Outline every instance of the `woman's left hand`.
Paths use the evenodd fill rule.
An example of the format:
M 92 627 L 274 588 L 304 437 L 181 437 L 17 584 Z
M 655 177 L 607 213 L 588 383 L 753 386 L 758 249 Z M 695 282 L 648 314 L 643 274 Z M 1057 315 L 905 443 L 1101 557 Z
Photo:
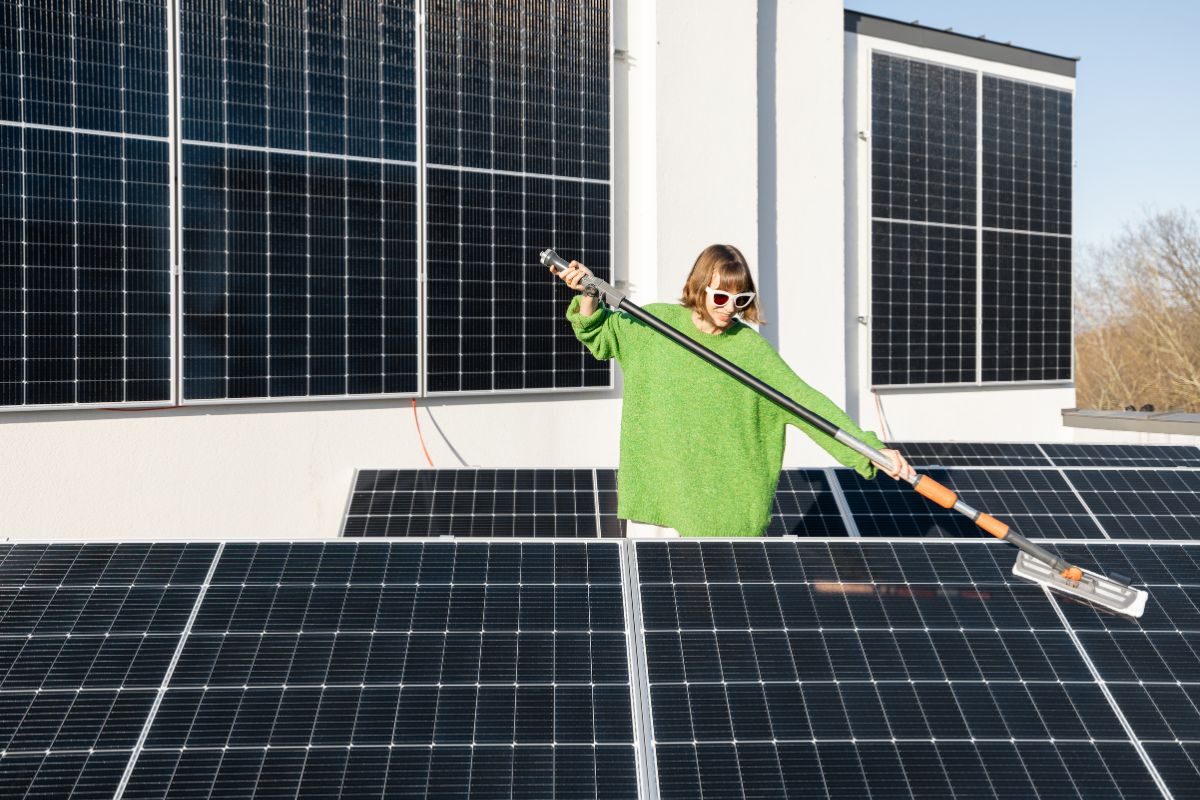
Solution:
M 879 451 L 890 457 L 897 469 L 893 470 L 881 469 L 890 477 L 897 480 L 904 480 L 909 483 L 915 477 L 916 473 L 914 469 L 898 451 L 893 449 L 886 449 Z

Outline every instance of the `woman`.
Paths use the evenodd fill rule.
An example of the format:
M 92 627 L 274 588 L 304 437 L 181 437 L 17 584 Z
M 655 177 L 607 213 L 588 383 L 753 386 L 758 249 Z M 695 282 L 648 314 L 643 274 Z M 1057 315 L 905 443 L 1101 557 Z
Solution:
M 618 483 L 618 516 L 628 521 L 629 535 L 759 536 L 769 523 L 774 494 L 782 463 L 787 423 L 797 426 L 841 463 L 872 479 L 877 469 L 868 459 L 839 443 L 630 316 L 600 307 L 594 298 L 579 294 L 572 300 L 566 315 L 577 336 L 597 359 L 617 358 L 625 377 Z M 710 245 L 699 255 L 684 286 L 680 304 L 650 304 L 644 309 L 873 447 L 886 447 L 874 434 L 860 430 L 841 409 L 801 380 L 758 332 L 737 318 L 762 323 L 752 276 L 743 256 L 733 245 Z M 589 269 L 574 260 L 560 277 L 576 292 Z M 896 450 L 885 450 L 898 466 L 892 478 L 908 478 L 913 470 Z

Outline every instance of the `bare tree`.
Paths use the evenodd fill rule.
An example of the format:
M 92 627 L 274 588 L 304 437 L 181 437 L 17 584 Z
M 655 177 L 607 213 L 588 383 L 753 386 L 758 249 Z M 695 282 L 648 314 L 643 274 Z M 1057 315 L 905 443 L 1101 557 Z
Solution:
M 1104 247 L 1088 251 L 1078 277 L 1075 298 L 1076 330 L 1076 379 L 1077 405 L 1085 408 L 1114 409 L 1151 404 L 1158 410 L 1200 411 L 1200 226 L 1196 216 L 1183 210 L 1154 215 Z

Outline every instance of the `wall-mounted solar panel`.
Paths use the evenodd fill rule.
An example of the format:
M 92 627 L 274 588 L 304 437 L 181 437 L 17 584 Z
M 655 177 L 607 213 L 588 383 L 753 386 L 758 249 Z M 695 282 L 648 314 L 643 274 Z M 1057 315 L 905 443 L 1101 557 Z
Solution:
M 433 0 L 427 4 L 425 78 L 427 217 L 426 379 L 428 391 L 436 393 L 590 388 L 611 385 L 611 366 L 594 360 L 572 337 L 563 316 L 569 294 L 547 279 L 536 255 L 547 246 L 588 265 L 597 275 L 611 280 L 610 247 L 611 191 L 609 139 L 609 6 L 607 0 L 532 0 L 522 4 Z
M 168 49 L 167 10 L 165 2 L 117 0 L 109 3 L 55 4 L 6 2 L 0 14 L 0 240 L 0 408 L 166 402 L 171 399 L 171 314 L 167 55 Z
M 983 327 L 982 376 L 984 381 L 1035 381 L 1070 380 L 1072 363 L 1071 263 L 1072 93 L 984 74 L 983 79 L 983 226 Z
M 183 189 L 183 400 L 190 401 L 414 394 L 418 388 L 417 227 L 415 78 L 416 26 L 412 0 L 296 5 L 272 0 L 264 4 L 184 0 L 180 16 Z
M 871 261 L 872 381 L 875 385 L 966 382 L 975 380 L 977 299 L 976 282 L 976 75 L 972 72 L 876 52 L 872 56 L 871 93 L 871 200 L 872 232 Z

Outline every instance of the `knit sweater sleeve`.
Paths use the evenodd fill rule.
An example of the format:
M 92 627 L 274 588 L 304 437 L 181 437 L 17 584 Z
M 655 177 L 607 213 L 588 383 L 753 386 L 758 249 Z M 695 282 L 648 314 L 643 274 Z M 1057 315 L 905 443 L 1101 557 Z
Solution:
M 798 376 L 767 342 L 763 339 L 758 359 L 761 371 L 757 373 L 760 378 L 809 410 L 876 449 L 882 449 L 887 446 L 872 432 L 863 430 L 840 408 L 822 393 L 814 389 Z M 786 423 L 799 428 L 840 463 L 853 469 L 865 478 L 873 478 L 878 470 L 870 460 L 847 447 L 795 415 L 775 406 L 785 418 Z
M 567 310 L 566 317 L 576 336 L 588 349 L 597 360 L 605 360 L 616 358 L 620 361 L 624 354 L 623 345 L 627 339 L 631 322 L 626 315 L 612 311 L 601 304 L 590 317 L 580 314 L 581 295 L 576 295 L 572 300 Z

